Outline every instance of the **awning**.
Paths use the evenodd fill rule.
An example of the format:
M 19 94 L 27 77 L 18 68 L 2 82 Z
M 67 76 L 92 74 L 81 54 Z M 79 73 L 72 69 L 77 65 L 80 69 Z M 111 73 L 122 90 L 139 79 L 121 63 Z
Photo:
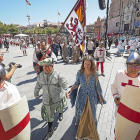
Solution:
M 22 34 L 17 34 L 19 35 L 15 35 L 15 37 L 19 36 L 20 37 L 26 37 L 30 35 Z

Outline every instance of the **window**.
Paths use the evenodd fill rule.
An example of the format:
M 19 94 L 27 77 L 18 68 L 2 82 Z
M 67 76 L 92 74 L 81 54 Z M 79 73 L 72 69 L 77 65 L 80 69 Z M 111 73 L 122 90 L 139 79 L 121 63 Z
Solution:
M 123 7 L 123 1 L 122 3 L 122 9 Z
M 119 26 L 119 22 L 117 22 L 116 25 L 117 28 Z
M 129 15 L 127 15 L 126 18 L 126 20 L 129 20 Z

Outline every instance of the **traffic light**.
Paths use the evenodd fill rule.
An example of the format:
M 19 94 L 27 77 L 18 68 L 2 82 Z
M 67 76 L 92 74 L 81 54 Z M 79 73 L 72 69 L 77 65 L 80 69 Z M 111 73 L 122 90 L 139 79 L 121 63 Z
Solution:
M 106 6 L 105 0 L 98 0 L 99 4 L 99 8 L 102 10 L 103 10 L 107 7 Z

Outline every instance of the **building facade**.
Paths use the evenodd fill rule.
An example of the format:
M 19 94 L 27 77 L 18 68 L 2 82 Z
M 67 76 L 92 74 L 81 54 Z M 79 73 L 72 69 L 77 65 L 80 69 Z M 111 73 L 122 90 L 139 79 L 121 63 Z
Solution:
M 92 35 L 94 37 L 95 36 L 94 33 L 95 24 L 90 24 L 86 26 L 86 34 L 88 35 Z
M 25 26 L 20 25 L 16 27 L 18 28 L 20 33 L 23 31 L 21 30 L 26 30 L 28 28 Z
M 98 17 L 96 22 L 95 23 L 94 32 L 96 36 L 97 36 L 100 31 L 101 34 L 102 22 L 101 20 L 100 17 Z
M 109 17 L 108 22 L 108 33 L 118 33 L 135 34 L 135 23 L 137 20 L 137 12 L 139 8 L 140 2 L 140 0 L 112 0 L 111 4 L 110 5 Z
M 101 19 L 101 30 L 100 35 L 101 37 L 105 35 L 106 29 L 106 18 L 102 18 L 104 19 Z

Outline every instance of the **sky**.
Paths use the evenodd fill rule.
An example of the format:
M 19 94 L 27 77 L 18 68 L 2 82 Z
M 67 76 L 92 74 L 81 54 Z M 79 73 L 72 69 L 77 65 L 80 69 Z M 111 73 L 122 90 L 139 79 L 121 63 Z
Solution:
M 27 10 L 26 9 L 26 5 L 25 0 L 0 0 L 0 21 L 6 24 L 17 24 L 25 26 L 29 25 L 28 24 L 28 20 L 26 16 L 27 16 L 27 11 L 28 9 L 28 15 L 30 15 L 30 23 L 32 24 L 36 22 L 43 22 L 43 20 L 47 20 L 53 22 L 58 22 L 58 12 L 57 12 L 58 10 L 60 14 L 59 18 L 59 22 L 64 22 L 64 21 L 75 4 L 77 0 L 28 0 L 31 4 L 31 6 L 27 5 Z M 86 19 L 87 25 L 95 22 L 99 15 L 102 19 L 103 18 L 106 16 L 106 8 L 105 10 L 101 10 L 99 9 L 98 0 L 87 0 L 88 6 L 86 12 Z

